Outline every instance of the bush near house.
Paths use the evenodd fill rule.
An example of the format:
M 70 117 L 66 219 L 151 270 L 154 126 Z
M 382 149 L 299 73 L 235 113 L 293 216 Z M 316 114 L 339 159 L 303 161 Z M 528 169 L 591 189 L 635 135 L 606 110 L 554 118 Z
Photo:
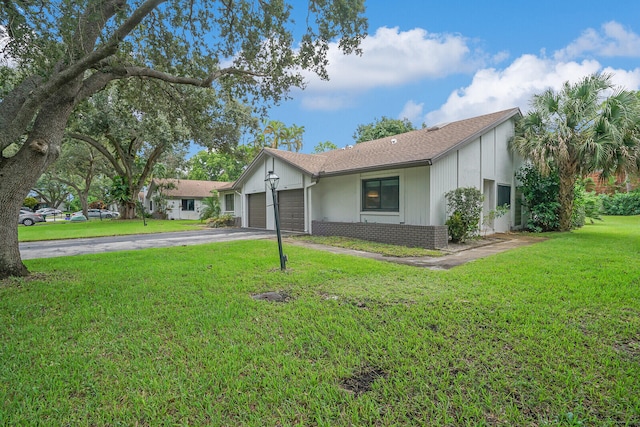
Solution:
M 225 214 L 210 218 L 209 218 L 206 223 L 208 227 L 216 228 L 231 227 L 235 225 L 235 219 L 233 215 L 229 214 Z
M 464 242 L 470 238 L 478 234 L 480 225 L 480 219 L 484 197 L 478 189 L 474 187 L 461 187 L 446 193 L 445 196 L 447 203 L 447 210 L 449 217 L 445 223 L 448 227 L 449 235 L 453 242 Z

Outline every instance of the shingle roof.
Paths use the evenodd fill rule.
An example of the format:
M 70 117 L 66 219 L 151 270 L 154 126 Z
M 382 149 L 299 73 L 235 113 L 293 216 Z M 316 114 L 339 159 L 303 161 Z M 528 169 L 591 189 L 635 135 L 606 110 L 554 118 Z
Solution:
M 395 167 L 405 167 L 431 164 L 444 156 L 450 151 L 461 147 L 477 138 L 492 128 L 520 114 L 518 107 L 506 110 L 449 123 L 435 127 L 422 129 L 376 140 L 359 143 L 348 147 L 317 154 L 305 154 L 269 148 L 265 148 L 252 164 L 256 163 L 265 153 L 281 160 L 315 177 L 345 174 L 361 171 L 387 169 Z M 235 184 L 240 184 L 252 169 L 251 164 Z
M 359 143 L 344 149 L 334 150 L 320 154 L 303 154 L 271 149 L 264 149 L 269 153 L 305 171 L 317 176 L 338 174 L 363 170 L 408 166 L 415 164 L 430 164 L 457 147 L 473 140 L 490 129 L 515 116 L 520 114 L 518 107 L 489 114 L 454 122 L 434 128 L 426 128 L 376 140 Z
M 233 182 L 209 181 L 196 180 L 174 179 L 153 179 L 151 186 L 156 187 L 160 184 L 172 183 L 175 187 L 170 189 L 163 190 L 164 194 L 169 197 L 185 197 L 202 198 L 212 196 L 211 191 L 215 190 L 219 191 L 232 188 Z

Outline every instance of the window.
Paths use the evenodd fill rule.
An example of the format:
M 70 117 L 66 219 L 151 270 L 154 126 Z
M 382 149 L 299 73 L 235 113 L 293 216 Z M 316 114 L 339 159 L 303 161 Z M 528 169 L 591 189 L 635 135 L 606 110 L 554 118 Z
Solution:
M 182 210 L 185 211 L 194 211 L 195 209 L 195 203 L 194 199 L 182 199 Z
M 234 209 L 234 194 L 225 194 L 224 200 L 225 202 L 225 211 L 233 211 Z
M 389 178 L 384 178 L 365 180 L 362 183 L 362 209 L 366 210 L 399 212 L 399 177 L 391 177 Z
M 150 199 L 149 204 L 149 211 L 153 211 L 153 203 Z
M 502 185 L 498 184 L 497 189 L 497 206 L 501 206 L 505 205 L 510 206 L 510 203 L 511 187 L 507 185 Z

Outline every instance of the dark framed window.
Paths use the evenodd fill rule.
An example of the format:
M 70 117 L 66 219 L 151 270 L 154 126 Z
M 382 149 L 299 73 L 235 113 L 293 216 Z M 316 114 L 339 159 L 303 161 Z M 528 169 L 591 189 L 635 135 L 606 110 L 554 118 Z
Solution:
M 399 212 L 399 177 L 394 177 L 371 179 L 362 181 L 362 209 L 365 211 L 380 211 Z
M 497 187 L 497 206 L 501 206 L 505 205 L 510 206 L 511 200 L 511 186 L 498 184 Z
M 225 210 L 228 211 L 233 211 L 234 209 L 234 194 L 226 194 L 225 197 Z
M 195 200 L 193 199 L 182 199 L 182 210 L 185 211 L 194 211 L 195 209 Z

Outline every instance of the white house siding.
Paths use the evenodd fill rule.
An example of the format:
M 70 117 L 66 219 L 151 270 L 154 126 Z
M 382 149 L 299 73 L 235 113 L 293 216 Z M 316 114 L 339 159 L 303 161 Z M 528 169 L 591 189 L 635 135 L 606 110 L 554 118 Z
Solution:
M 507 232 L 514 226 L 520 224 L 515 224 L 515 202 L 516 186 L 514 172 L 520 166 L 521 161 L 512 154 L 508 146 L 509 139 L 514 135 L 514 130 L 511 120 L 495 128 L 496 140 L 496 149 L 495 153 L 496 163 L 502 166 L 496 170 L 496 185 L 509 185 L 511 188 L 510 212 L 502 217 L 495 219 L 494 228 L 496 232 Z
M 480 188 L 481 180 L 481 164 L 479 160 L 481 157 L 481 149 L 480 138 L 461 148 L 458 153 L 458 187 L 473 187 Z
M 359 222 L 359 198 L 360 190 L 357 179 L 352 175 L 347 176 L 327 177 L 321 178 L 318 183 L 311 188 L 311 196 L 313 209 L 312 220 L 342 222 Z
M 400 190 L 404 197 L 404 223 L 410 225 L 430 225 L 429 206 L 429 179 L 430 167 L 425 166 L 421 167 L 411 168 L 404 170 L 404 184 Z
M 434 163 L 431 167 L 430 186 L 430 204 L 429 208 L 431 225 L 443 225 L 446 220 L 446 204 L 444 194 L 458 187 L 458 152 L 456 151 Z
M 175 220 L 183 219 L 196 220 L 200 219 L 200 212 L 203 206 L 202 199 L 194 199 L 194 211 L 186 211 L 182 210 L 182 199 L 168 199 L 167 202 L 167 218 Z M 191 199 L 191 197 L 185 197 L 185 199 Z
M 404 169 L 398 169 L 333 177 L 324 177 L 315 185 L 311 189 L 313 211 L 312 220 L 338 222 L 358 222 L 421 225 L 429 225 L 428 197 L 429 185 L 429 166 Z M 400 188 L 399 212 L 374 212 L 361 210 L 361 198 L 362 180 L 376 178 L 392 177 L 398 175 Z
M 479 189 L 485 196 L 489 202 L 484 206 L 485 213 L 495 208 L 497 189 L 498 184 L 511 186 L 511 206 L 515 203 L 514 166 L 514 160 L 508 148 L 508 142 L 513 133 L 513 121 L 507 121 L 473 141 L 434 163 L 431 168 L 431 198 L 430 203 L 431 225 L 439 225 L 444 224 L 446 217 L 446 202 L 444 194 L 456 188 L 463 187 L 474 187 Z M 515 217 L 512 209 L 510 213 L 494 221 L 493 231 L 500 232 L 508 231 L 512 225 Z
M 483 179 L 495 180 L 496 166 L 496 144 L 495 133 L 493 130 L 481 136 L 481 154 L 482 176 Z

